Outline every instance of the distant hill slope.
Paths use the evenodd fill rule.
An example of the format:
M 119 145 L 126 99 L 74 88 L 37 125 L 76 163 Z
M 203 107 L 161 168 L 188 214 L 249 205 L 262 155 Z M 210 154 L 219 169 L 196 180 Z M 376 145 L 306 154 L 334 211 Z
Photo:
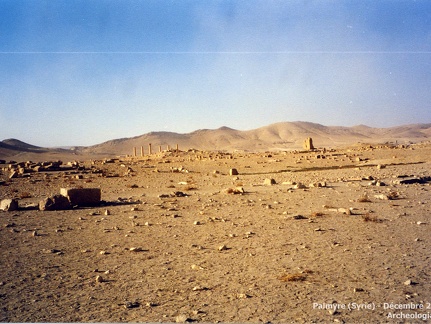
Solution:
M 246 151 L 268 151 L 301 149 L 305 138 L 312 137 L 315 147 L 333 147 L 361 143 L 381 143 L 390 142 L 402 144 L 431 140 L 431 124 L 416 124 L 385 128 L 374 128 L 363 125 L 350 127 L 334 126 L 325 126 L 317 123 L 299 122 L 281 122 L 251 130 L 241 131 L 226 127 L 215 129 L 202 129 L 184 134 L 169 132 L 152 132 L 138 136 L 129 138 L 114 139 L 97 145 L 85 147 L 76 147 L 72 149 L 44 148 L 25 143 L 16 139 L 8 139 L 0 142 L 0 159 L 13 159 L 21 161 L 30 160 L 36 161 L 58 159 L 72 160 L 77 159 L 87 159 L 131 154 L 135 146 L 139 156 L 141 145 L 148 154 L 148 144 L 152 144 L 153 152 L 158 152 L 160 146 L 164 150 L 169 146 L 174 149 L 178 143 L 180 150 L 186 150 L 190 148 L 206 150 L 233 151 L 237 150 Z
M 40 153 L 46 151 L 46 149 L 26 143 L 16 139 L 7 139 L 0 142 L 0 157 L 5 157 L 12 156 L 20 152 L 27 152 Z
M 73 155 L 72 151 L 63 149 L 55 148 L 46 148 L 33 145 L 24 142 L 17 139 L 7 139 L 0 142 L 0 159 L 7 160 L 13 160 L 22 161 L 31 160 L 35 161 L 46 160 L 56 160 L 61 158 L 66 155 Z
M 21 141 L 17 139 L 7 139 L 0 142 L 0 147 L 4 147 L 12 149 L 27 150 L 38 150 L 43 148 L 36 146 L 35 146 Z
M 305 138 L 311 136 L 316 147 L 332 147 L 342 145 L 355 144 L 359 142 L 366 143 L 374 143 L 395 142 L 402 143 L 417 142 L 431 139 L 431 124 L 420 124 L 406 125 L 388 128 L 374 128 L 362 125 L 350 127 L 334 126 L 326 126 L 319 124 L 307 122 L 280 122 L 252 130 L 242 131 L 226 127 L 222 127 L 218 129 L 203 129 L 184 134 L 168 132 L 153 132 L 130 138 L 125 138 L 108 141 L 100 144 L 84 148 L 83 150 L 88 153 L 102 153 L 131 154 L 134 146 L 138 149 L 138 155 L 141 145 L 148 153 L 148 143 L 152 144 L 153 153 L 158 151 L 160 145 L 164 150 L 169 144 L 173 149 L 177 143 L 182 151 L 191 148 L 205 150 L 221 150 L 232 151 L 236 150 L 253 151 L 278 150 L 300 149 Z

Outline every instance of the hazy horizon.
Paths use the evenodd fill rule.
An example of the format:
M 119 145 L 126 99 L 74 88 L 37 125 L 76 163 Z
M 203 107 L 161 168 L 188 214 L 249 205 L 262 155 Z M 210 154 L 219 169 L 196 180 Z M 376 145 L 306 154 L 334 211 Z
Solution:
M 343 127 L 348 129 L 354 127 L 371 127 L 372 130 L 381 129 L 386 129 L 388 130 L 393 128 L 400 127 L 404 128 L 410 126 L 426 126 L 430 127 L 431 123 L 402 124 L 384 128 L 374 127 L 362 124 L 350 126 L 338 125 L 324 125 L 316 123 L 305 121 L 282 121 L 267 125 L 263 125 L 252 129 L 237 129 L 224 125 L 217 128 L 205 129 L 207 128 L 197 129 L 193 130 L 189 132 L 174 132 L 167 130 L 155 131 L 151 131 L 144 133 L 125 137 L 123 136 L 108 139 L 101 142 L 89 144 L 90 145 L 55 145 L 43 146 L 36 143 L 28 142 L 18 138 L 8 138 L 0 139 L 0 143 L 1 142 L 12 140 L 12 141 L 16 140 L 25 144 L 33 145 L 37 147 L 54 148 L 69 149 L 77 147 L 90 147 L 90 146 L 103 144 L 107 142 L 119 140 L 124 140 L 133 139 L 139 137 L 156 133 L 157 134 L 170 134 L 187 135 L 192 134 L 199 131 L 216 131 L 224 128 L 233 129 L 234 131 L 245 132 L 254 131 L 263 128 L 270 127 L 274 125 L 288 123 L 296 124 L 299 123 L 303 123 L 312 124 L 316 125 L 318 129 L 322 126 L 331 128 L 332 127 L 336 128 Z M 311 124 L 310 131 L 310 135 L 314 133 L 316 129 Z M 358 137 L 359 143 L 361 141 Z
M 39 146 L 88 146 L 117 138 L 132 137 L 154 131 L 188 133 L 198 129 L 215 129 L 224 126 L 240 130 L 249 130 L 284 121 L 305 121 L 331 126 L 351 126 L 363 124 L 373 127 L 384 127 L 431 122 L 431 91 L 431 1 L 288 1 L 135 1 L 86 1 L 2 0 L 0 5 L 0 140 L 14 138 Z

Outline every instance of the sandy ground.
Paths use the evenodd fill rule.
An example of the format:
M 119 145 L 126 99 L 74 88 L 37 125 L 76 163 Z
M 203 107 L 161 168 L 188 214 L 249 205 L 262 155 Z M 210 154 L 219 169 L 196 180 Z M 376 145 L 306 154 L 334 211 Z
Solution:
M 86 170 L 76 171 L 32 173 L 29 177 L 8 179 L 8 171 L 1 171 L 0 199 L 19 198 L 20 211 L 0 212 L 0 322 L 273 322 L 423 322 L 417 316 L 431 315 L 431 213 L 430 182 L 419 184 L 395 184 L 403 176 L 430 176 L 431 144 L 406 147 L 354 147 L 325 152 L 299 152 L 256 154 L 222 154 L 206 152 L 167 152 L 138 160 L 132 159 L 103 164 L 101 160 L 81 162 Z M 42 211 L 24 207 L 58 193 L 62 187 L 101 187 L 103 204 L 93 208 L 77 208 L 65 211 Z M 237 194 L 227 193 L 240 186 L 245 193 Z M 371 185 L 371 178 L 383 182 L 386 186 Z M 264 186 L 264 180 L 273 178 L 276 184 Z M 238 176 L 228 175 L 231 168 L 238 169 Z M 425 309 L 390 309 L 391 305 L 397 308 L 421 307 Z M 188 196 L 169 196 L 174 192 L 182 192 Z M 181 168 L 181 172 L 172 172 L 172 168 Z M 309 186 L 319 182 L 323 187 Z

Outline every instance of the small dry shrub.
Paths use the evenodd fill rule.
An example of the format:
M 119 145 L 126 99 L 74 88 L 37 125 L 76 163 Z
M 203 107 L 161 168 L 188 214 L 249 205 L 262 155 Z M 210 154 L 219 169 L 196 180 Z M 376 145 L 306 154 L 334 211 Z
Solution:
M 363 203 L 367 202 L 371 202 L 371 201 L 368 196 L 369 195 L 365 194 L 359 198 L 358 201 L 358 202 L 362 202 L 360 203 L 365 202 Z
M 226 191 L 227 194 L 244 194 L 245 192 L 243 188 L 242 187 L 239 187 L 235 188 L 228 188 Z
M 391 191 L 387 196 L 389 200 L 393 200 L 398 199 L 400 195 L 399 194 L 399 193 L 395 191 Z
M 302 271 L 302 273 L 307 274 L 311 274 L 314 272 L 312 270 L 306 269 Z
M 315 217 L 313 218 L 317 217 L 320 217 L 324 215 L 324 213 L 320 212 L 315 212 L 311 213 L 310 217 Z
M 364 214 L 366 215 L 362 215 L 362 219 L 366 222 L 380 222 L 380 221 L 376 215 L 372 215 L 368 213 Z
M 301 281 L 305 281 L 307 277 L 307 274 L 301 273 L 295 273 L 293 274 L 286 274 L 282 276 L 279 277 L 279 280 L 286 282 Z

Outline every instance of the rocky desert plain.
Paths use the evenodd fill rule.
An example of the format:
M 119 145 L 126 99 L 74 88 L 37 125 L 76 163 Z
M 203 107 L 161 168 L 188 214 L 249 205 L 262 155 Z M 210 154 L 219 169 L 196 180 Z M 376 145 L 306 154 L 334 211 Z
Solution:
M 431 320 L 431 140 L 431 125 L 419 125 L 388 130 L 376 130 L 361 126 L 354 129 L 334 129 L 303 123 L 267 127 L 252 134 L 225 128 L 213 131 L 211 141 L 206 137 L 209 131 L 199 131 L 194 141 L 173 133 L 154 133 L 141 137 L 111 141 L 92 148 L 66 149 L 42 149 L 14 140 L 3 141 L 0 149 L 0 196 L 2 203 L 0 213 L 0 322 L 111 322 L 306 323 L 315 322 L 366 323 L 395 322 L 419 323 Z M 56 206 L 47 202 L 49 197 L 58 197 L 63 188 L 101 190 L 101 199 L 91 206 L 76 204 Z M 315 148 L 302 148 L 302 142 L 312 136 Z M 150 136 L 153 152 L 149 152 Z

